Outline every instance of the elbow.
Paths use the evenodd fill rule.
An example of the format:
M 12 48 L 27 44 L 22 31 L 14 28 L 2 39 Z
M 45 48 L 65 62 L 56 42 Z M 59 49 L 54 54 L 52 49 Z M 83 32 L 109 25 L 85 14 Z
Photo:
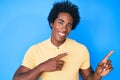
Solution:
M 14 75 L 13 80 L 19 80 L 19 78 L 16 78 L 18 77 Z
M 13 80 L 24 80 L 20 78 L 16 75 L 14 75 L 13 78 Z

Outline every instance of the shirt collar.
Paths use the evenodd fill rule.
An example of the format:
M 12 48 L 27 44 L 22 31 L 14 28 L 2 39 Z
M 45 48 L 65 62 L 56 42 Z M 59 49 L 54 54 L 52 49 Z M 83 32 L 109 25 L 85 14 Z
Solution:
M 51 36 L 48 40 L 48 41 L 50 48 L 56 49 L 60 49 L 64 47 L 64 45 L 65 47 L 68 41 L 68 38 L 66 38 L 65 42 L 61 45 L 58 47 L 55 46 L 51 41 Z

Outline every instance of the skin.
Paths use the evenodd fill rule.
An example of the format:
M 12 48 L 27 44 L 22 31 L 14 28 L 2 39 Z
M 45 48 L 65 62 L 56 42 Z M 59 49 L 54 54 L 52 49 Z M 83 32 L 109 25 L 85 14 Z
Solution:
M 79 71 L 81 74 L 83 78 L 83 80 L 99 80 L 104 76 L 105 76 L 113 69 L 111 63 L 111 62 L 112 61 L 108 60 L 111 55 L 112 55 L 114 51 L 112 49 L 105 57 L 98 65 L 95 72 L 93 72 L 91 68 L 89 68 L 85 70 L 81 70 Z
M 54 45 L 58 47 L 65 42 L 67 36 L 70 32 L 72 27 L 73 21 L 73 19 L 71 15 L 66 13 L 59 13 L 59 14 L 58 18 L 53 22 L 55 23 L 51 23 L 52 28 L 52 32 L 51 41 Z
M 30 69 L 24 66 L 20 66 L 14 75 L 13 80 L 37 80 L 42 73 L 47 72 L 57 71 L 62 70 L 62 66 L 63 67 L 65 63 L 63 60 L 59 60 L 63 57 L 67 56 L 67 53 L 62 53 L 64 54 L 61 54 L 53 58 L 49 59 L 46 61 L 40 64 L 34 68 L 32 69 Z M 55 20 L 54 23 L 49 24 L 52 26 L 51 41 L 56 47 L 58 47 L 64 43 L 66 39 L 66 38 L 70 32 L 72 28 L 73 20 L 72 16 L 71 15 L 67 13 L 61 12 Z M 112 50 L 98 65 L 98 67 L 97 67 L 95 72 L 94 73 L 91 67 L 88 67 L 90 68 L 84 70 L 80 69 L 79 72 L 83 79 L 84 80 L 100 80 L 102 76 L 104 76 L 108 74 L 112 69 L 111 61 L 109 60 L 108 59 L 113 52 Z

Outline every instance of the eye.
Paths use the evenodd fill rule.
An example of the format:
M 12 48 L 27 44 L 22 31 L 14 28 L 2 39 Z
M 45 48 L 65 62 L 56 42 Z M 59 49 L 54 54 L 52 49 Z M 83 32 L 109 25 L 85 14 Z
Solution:
M 69 25 L 68 23 L 67 28 L 72 29 L 72 25 L 70 23 Z
M 60 21 L 57 23 L 62 24 L 64 23 Z

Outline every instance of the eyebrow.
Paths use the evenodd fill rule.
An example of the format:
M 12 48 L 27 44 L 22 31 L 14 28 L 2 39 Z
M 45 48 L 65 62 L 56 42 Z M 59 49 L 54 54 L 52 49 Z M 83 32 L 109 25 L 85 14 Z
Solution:
M 64 20 L 60 19 L 57 20 L 64 22 Z M 72 23 L 68 23 L 68 24 L 72 26 Z
M 60 19 L 57 20 L 64 22 L 64 20 Z

